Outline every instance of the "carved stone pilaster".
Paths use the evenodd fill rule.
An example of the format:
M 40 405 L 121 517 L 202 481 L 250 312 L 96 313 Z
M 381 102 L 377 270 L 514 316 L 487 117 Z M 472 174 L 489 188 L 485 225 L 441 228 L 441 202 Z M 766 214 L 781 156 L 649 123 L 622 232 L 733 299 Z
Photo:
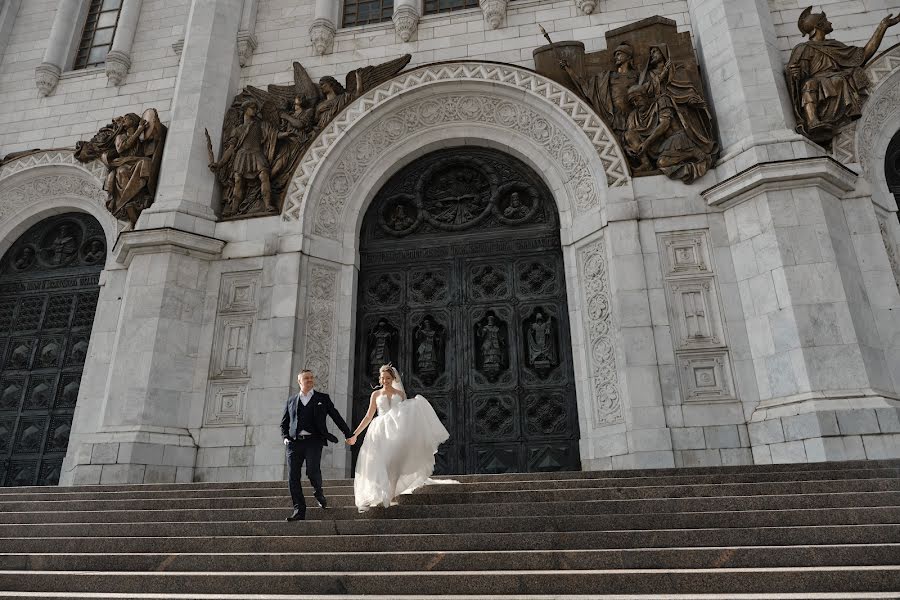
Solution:
M 404 42 L 408 42 L 416 31 L 420 16 L 418 11 L 414 6 L 402 5 L 395 8 L 392 18 L 398 37 Z
M 584 14 L 592 14 L 597 7 L 598 1 L 596 0 L 575 0 L 576 7 Z
M 112 50 L 106 56 L 105 70 L 110 84 L 117 87 L 123 83 L 129 71 L 131 64 L 130 57 L 125 53 L 120 51 Z
M 507 11 L 508 0 L 478 0 L 484 15 L 485 20 L 492 29 L 496 29 L 500 26 L 504 19 Z
M 255 35 L 247 31 L 238 31 L 237 40 L 237 46 L 239 61 L 241 67 L 247 66 L 257 46 L 257 40 Z
M 334 24 L 329 20 L 320 18 L 314 20 L 309 30 L 311 42 L 316 53 L 320 55 L 330 54 L 333 50 L 333 45 L 336 29 Z
M 35 84 L 41 96 L 47 96 L 53 93 L 61 75 L 61 70 L 58 66 L 48 63 L 42 63 L 35 68 Z

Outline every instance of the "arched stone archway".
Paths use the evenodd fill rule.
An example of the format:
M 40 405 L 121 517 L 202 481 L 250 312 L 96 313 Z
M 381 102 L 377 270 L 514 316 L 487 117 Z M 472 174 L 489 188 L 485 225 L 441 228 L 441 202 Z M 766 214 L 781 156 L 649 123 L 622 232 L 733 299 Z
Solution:
M 301 364 L 316 371 L 318 384 L 331 393 L 338 406 L 349 412 L 354 368 L 352 361 L 360 227 L 367 208 L 384 182 L 416 158 L 432 150 L 462 146 L 493 148 L 515 157 L 541 175 L 558 208 L 567 293 L 583 457 L 586 439 L 596 430 L 624 424 L 612 307 L 607 262 L 609 243 L 606 225 L 610 220 L 636 218 L 636 205 L 626 159 L 608 128 L 576 94 L 529 70 L 507 65 L 468 62 L 430 65 L 402 74 L 358 99 L 334 120 L 307 152 L 289 187 L 282 216 L 281 248 L 301 250 L 306 257 L 301 268 L 301 320 L 305 325 Z

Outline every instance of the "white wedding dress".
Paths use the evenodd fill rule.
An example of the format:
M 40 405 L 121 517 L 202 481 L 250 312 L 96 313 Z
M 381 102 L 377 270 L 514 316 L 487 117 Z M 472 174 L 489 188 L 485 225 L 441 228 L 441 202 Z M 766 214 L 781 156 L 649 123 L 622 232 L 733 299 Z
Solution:
M 435 462 L 434 457 L 440 444 L 449 438 L 449 434 L 428 401 L 420 395 L 404 400 L 396 393 L 390 398 L 384 393 L 376 398 L 377 414 L 370 423 L 357 459 L 354 482 L 355 504 L 361 513 L 372 507 L 379 506 L 387 507 L 396 503 L 395 499 L 398 495 L 409 493 L 427 483 L 459 483 L 452 480 L 431 480 Z

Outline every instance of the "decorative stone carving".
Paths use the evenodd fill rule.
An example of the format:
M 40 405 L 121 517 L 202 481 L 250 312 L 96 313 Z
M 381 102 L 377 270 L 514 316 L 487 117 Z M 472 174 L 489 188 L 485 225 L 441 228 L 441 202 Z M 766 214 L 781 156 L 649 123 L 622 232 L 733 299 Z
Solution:
M 313 48 L 318 55 L 323 55 L 332 53 L 333 49 L 333 43 L 336 30 L 335 26 L 329 19 L 319 18 L 314 20 L 309 30 L 310 39 L 312 43 Z
M 886 219 L 893 218 L 883 214 L 879 211 L 876 211 L 876 217 L 879 225 L 879 229 L 887 254 L 898 291 L 900 293 L 900 258 L 898 254 L 897 248 L 892 238 L 890 230 L 890 225 Z
M 45 97 L 50 95 L 54 90 L 60 78 L 61 70 L 58 66 L 48 63 L 42 63 L 35 68 L 35 83 L 40 95 Z
M 140 118 L 132 112 L 116 118 L 110 124 L 105 126 L 89 141 L 81 141 L 76 144 L 75 159 L 86 163 L 99 159 L 108 170 L 103 188 L 108 194 L 106 209 L 119 220 L 127 220 L 133 228 L 141 212 L 152 204 L 155 194 L 161 160 L 167 129 L 159 120 L 156 110 L 151 108 L 146 110 Z
M 889 121 L 893 120 L 900 111 L 900 45 L 893 48 L 868 65 L 866 71 L 873 83 L 872 93 L 867 102 L 863 116 L 859 121 L 841 130 L 841 134 L 833 143 L 833 148 L 847 131 L 855 138 L 856 158 L 868 175 L 876 173 L 880 170 L 874 165 L 877 147 L 876 141 L 882 133 Z
M 244 421 L 247 387 L 247 382 L 210 382 L 204 419 L 204 425 L 212 426 L 242 425 Z
M 580 42 L 551 43 L 533 51 L 537 71 L 577 90 L 591 105 L 597 114 L 609 124 L 631 160 L 631 166 L 636 174 L 651 174 L 660 172 L 689 184 L 707 172 L 720 155 L 712 117 L 707 108 L 698 67 L 689 34 L 677 32 L 675 21 L 654 17 L 607 32 L 607 50 L 586 55 Z
M 222 217 L 226 219 L 274 213 L 278 211 L 288 184 L 298 163 L 317 134 L 350 103 L 367 90 L 396 75 L 411 59 L 410 54 L 386 63 L 357 69 L 348 74 L 345 87 L 329 76 L 323 77 L 318 84 L 314 83 L 300 63 L 294 62 L 294 83 L 290 85 L 269 85 L 267 90 L 249 86 L 236 96 L 225 116 L 222 134 L 224 149 L 219 159 L 215 160 L 210 137 L 206 131 L 210 169 L 216 173 L 223 189 Z
M 401 41 L 408 42 L 416 32 L 420 16 L 419 12 L 415 6 L 405 4 L 395 7 L 392 17 L 396 32 Z
M 286 198 L 283 220 L 297 221 L 310 193 L 309 182 L 336 143 L 350 127 L 375 106 L 412 88 L 439 81 L 486 81 L 519 89 L 548 103 L 548 107 L 564 112 L 587 137 L 598 152 L 610 188 L 629 185 L 629 176 L 620 146 L 616 143 L 607 125 L 580 99 L 567 89 L 533 72 L 508 65 L 476 63 L 455 63 L 425 66 L 406 73 L 368 92 L 342 112 L 313 142 L 297 169 Z M 490 98 L 466 97 L 468 108 L 486 104 L 489 110 L 458 110 L 463 96 L 440 97 L 403 111 L 404 118 L 388 118 L 378 122 L 383 132 L 375 137 L 370 131 L 354 153 L 352 170 L 338 173 L 327 186 L 330 191 L 315 200 L 314 233 L 336 240 L 347 194 L 369 163 L 396 144 L 402 135 L 413 135 L 440 122 L 483 122 L 530 132 L 530 136 L 558 158 L 572 180 L 579 213 L 589 210 L 599 205 L 599 197 L 586 162 L 570 139 L 570 131 L 558 130 L 535 111 L 521 105 Z
M 105 61 L 105 70 L 109 83 L 114 86 L 119 86 L 124 82 L 131 65 L 130 57 L 124 52 L 113 50 L 107 53 Z
M 85 175 L 65 174 L 63 175 L 48 175 L 31 178 L 10 189 L 4 190 L 0 197 L 0 223 L 25 207 L 50 198 L 79 197 L 89 199 L 104 207 L 107 196 L 94 179 Z
M 888 28 L 900 22 L 900 17 L 886 16 L 879 24 L 865 47 L 851 46 L 827 37 L 834 29 L 824 12 L 813 14 L 811 5 L 803 11 L 798 20 L 798 28 L 802 34 L 809 37 L 809 41 L 798 44 L 793 50 L 786 68 L 786 76 L 794 110 L 798 122 L 797 131 L 814 141 L 823 144 L 829 144 L 838 128 L 844 124 L 859 118 L 870 81 L 863 69 L 865 65 L 876 53 Z
M 314 372 L 316 376 L 317 389 L 328 392 L 331 382 L 332 358 L 336 336 L 335 309 L 338 291 L 338 270 L 314 263 L 310 268 L 308 283 L 309 292 L 306 310 L 306 330 L 303 365 Z
M 600 427 L 624 422 L 617 376 L 608 276 L 604 237 L 587 244 L 579 250 L 580 271 L 582 275 L 584 316 L 587 333 L 587 342 L 589 350 L 591 387 L 593 404 L 594 425 Z
M 492 29 L 497 29 L 502 23 L 505 18 L 507 10 L 508 0 L 479 0 L 479 4 L 484 15 L 484 19 Z
M 730 363 L 726 351 L 710 353 L 679 355 L 678 362 L 682 372 L 681 377 L 685 402 L 705 402 L 730 401 L 734 400 Z
M 257 39 L 254 34 L 246 31 L 239 31 L 237 37 L 237 47 L 240 67 L 244 67 L 249 65 L 252 56 L 257 46 Z
M 575 0 L 576 8 L 584 14 L 591 14 L 595 11 L 597 4 L 597 0 Z

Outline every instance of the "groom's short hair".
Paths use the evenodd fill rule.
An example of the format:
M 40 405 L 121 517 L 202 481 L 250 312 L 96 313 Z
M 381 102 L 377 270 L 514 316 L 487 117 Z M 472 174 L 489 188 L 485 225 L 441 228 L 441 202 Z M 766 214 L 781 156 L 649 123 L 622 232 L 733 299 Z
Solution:
M 313 371 L 309 369 L 303 369 L 298 373 L 298 377 L 303 374 L 306 373 L 307 373 L 313 374 Z

